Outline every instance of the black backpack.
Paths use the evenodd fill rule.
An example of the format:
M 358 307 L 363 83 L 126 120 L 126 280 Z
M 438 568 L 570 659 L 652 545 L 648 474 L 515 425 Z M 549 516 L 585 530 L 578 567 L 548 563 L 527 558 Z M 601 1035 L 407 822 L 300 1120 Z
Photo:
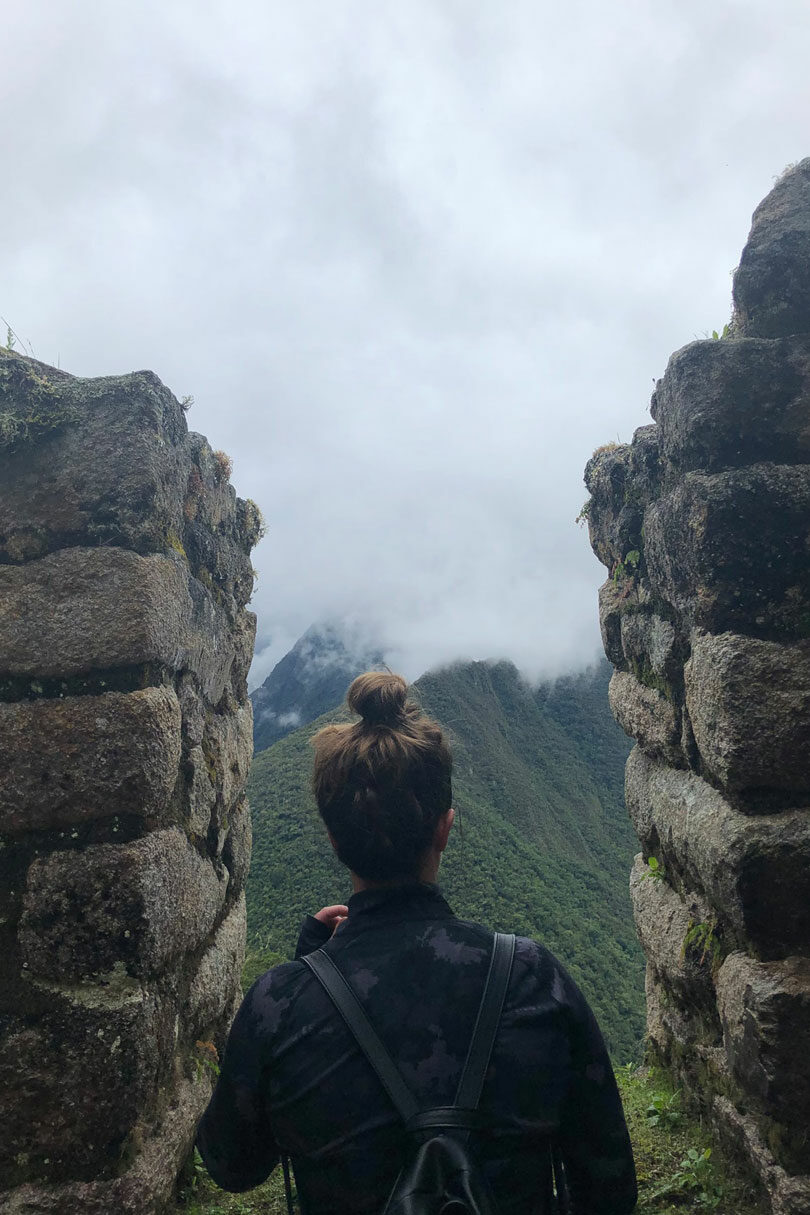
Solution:
M 489 970 L 471 1041 L 453 1105 L 422 1111 L 365 1013 L 354 992 L 331 958 L 321 948 L 302 959 L 324 987 L 378 1076 L 401 1117 L 412 1147 L 380 1215 L 498 1215 L 490 1189 L 468 1148 L 469 1133 L 478 1123 L 477 1110 L 510 975 L 515 945 L 514 935 L 495 934 Z M 288 1210 L 293 1211 L 287 1164 L 284 1160 Z

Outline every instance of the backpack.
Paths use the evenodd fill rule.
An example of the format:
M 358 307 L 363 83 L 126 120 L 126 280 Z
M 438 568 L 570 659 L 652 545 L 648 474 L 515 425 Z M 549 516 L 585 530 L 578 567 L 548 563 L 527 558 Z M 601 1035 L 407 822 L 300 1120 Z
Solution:
M 407 1156 L 381 1215 L 498 1215 L 490 1188 L 468 1148 L 469 1132 L 479 1124 L 478 1106 L 511 971 L 515 942 L 514 935 L 495 934 L 488 974 L 468 1052 L 453 1105 L 422 1111 L 365 1013 L 354 992 L 331 958 L 321 949 L 301 959 L 321 983 L 371 1064 L 401 1117 L 411 1143 Z M 289 1212 L 292 1208 L 287 1162 L 283 1160 Z

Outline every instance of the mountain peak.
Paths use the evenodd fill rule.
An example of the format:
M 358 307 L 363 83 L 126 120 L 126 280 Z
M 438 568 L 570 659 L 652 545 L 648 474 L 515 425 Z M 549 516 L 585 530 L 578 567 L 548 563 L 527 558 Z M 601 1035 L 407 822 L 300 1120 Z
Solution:
M 341 703 L 352 679 L 364 671 L 382 665 L 382 653 L 349 622 L 330 621 L 312 624 L 273 669 L 265 681 L 251 696 L 254 713 L 254 751 L 260 752 L 302 724 L 313 720 Z

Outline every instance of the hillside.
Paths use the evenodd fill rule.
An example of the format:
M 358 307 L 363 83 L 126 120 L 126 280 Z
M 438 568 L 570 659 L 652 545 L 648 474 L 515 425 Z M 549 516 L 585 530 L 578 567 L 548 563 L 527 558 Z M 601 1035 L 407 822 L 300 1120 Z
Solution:
M 532 690 L 511 664 L 472 663 L 425 675 L 414 685 L 422 706 L 448 729 L 454 752 L 454 797 L 459 822 L 442 868 L 441 883 L 457 915 L 539 938 L 561 957 L 594 1005 L 616 1061 L 634 1057 L 643 1031 L 643 965 L 632 922 L 627 887 L 630 862 L 637 845 L 623 807 L 622 774 L 628 744 L 606 708 L 606 663 L 585 674 Z M 332 855 L 309 790 L 311 759 L 310 737 L 319 726 L 343 713 L 340 709 L 289 735 L 255 757 L 249 787 L 254 825 L 254 853 L 248 888 L 249 932 L 254 946 L 289 956 L 302 915 L 326 903 L 345 900 L 350 893 L 346 875 Z

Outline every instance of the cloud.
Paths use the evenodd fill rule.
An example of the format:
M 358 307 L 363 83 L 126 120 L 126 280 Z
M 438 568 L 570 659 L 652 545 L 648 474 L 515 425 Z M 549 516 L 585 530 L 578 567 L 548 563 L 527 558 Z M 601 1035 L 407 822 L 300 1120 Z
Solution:
M 270 530 L 257 552 L 258 680 L 313 621 L 351 618 L 408 674 L 456 657 L 513 657 L 531 674 L 553 674 L 588 662 L 599 649 L 594 590 L 603 576 L 574 520 L 584 498 L 581 471 L 593 447 L 646 423 L 649 392 L 672 350 L 728 319 L 731 279 L 753 209 L 784 165 L 806 154 L 810 37 L 803 0 L 629 1 L 617 8 L 582 0 L 563 6 L 517 0 L 498 6 L 419 0 L 397 6 L 367 0 L 299 5 L 178 1 L 122 7 L 91 0 L 38 1 L 9 13 L 0 58 L 4 95 L 2 222 L 5 270 L 0 309 L 40 357 L 87 376 L 151 366 L 179 394 L 195 394 L 190 423 L 233 456 L 237 489 L 262 505 Z
M 279 714 L 269 709 L 259 711 L 257 724 L 273 724 L 285 730 L 288 728 L 296 729 L 301 723 L 301 712 L 295 710 Z

